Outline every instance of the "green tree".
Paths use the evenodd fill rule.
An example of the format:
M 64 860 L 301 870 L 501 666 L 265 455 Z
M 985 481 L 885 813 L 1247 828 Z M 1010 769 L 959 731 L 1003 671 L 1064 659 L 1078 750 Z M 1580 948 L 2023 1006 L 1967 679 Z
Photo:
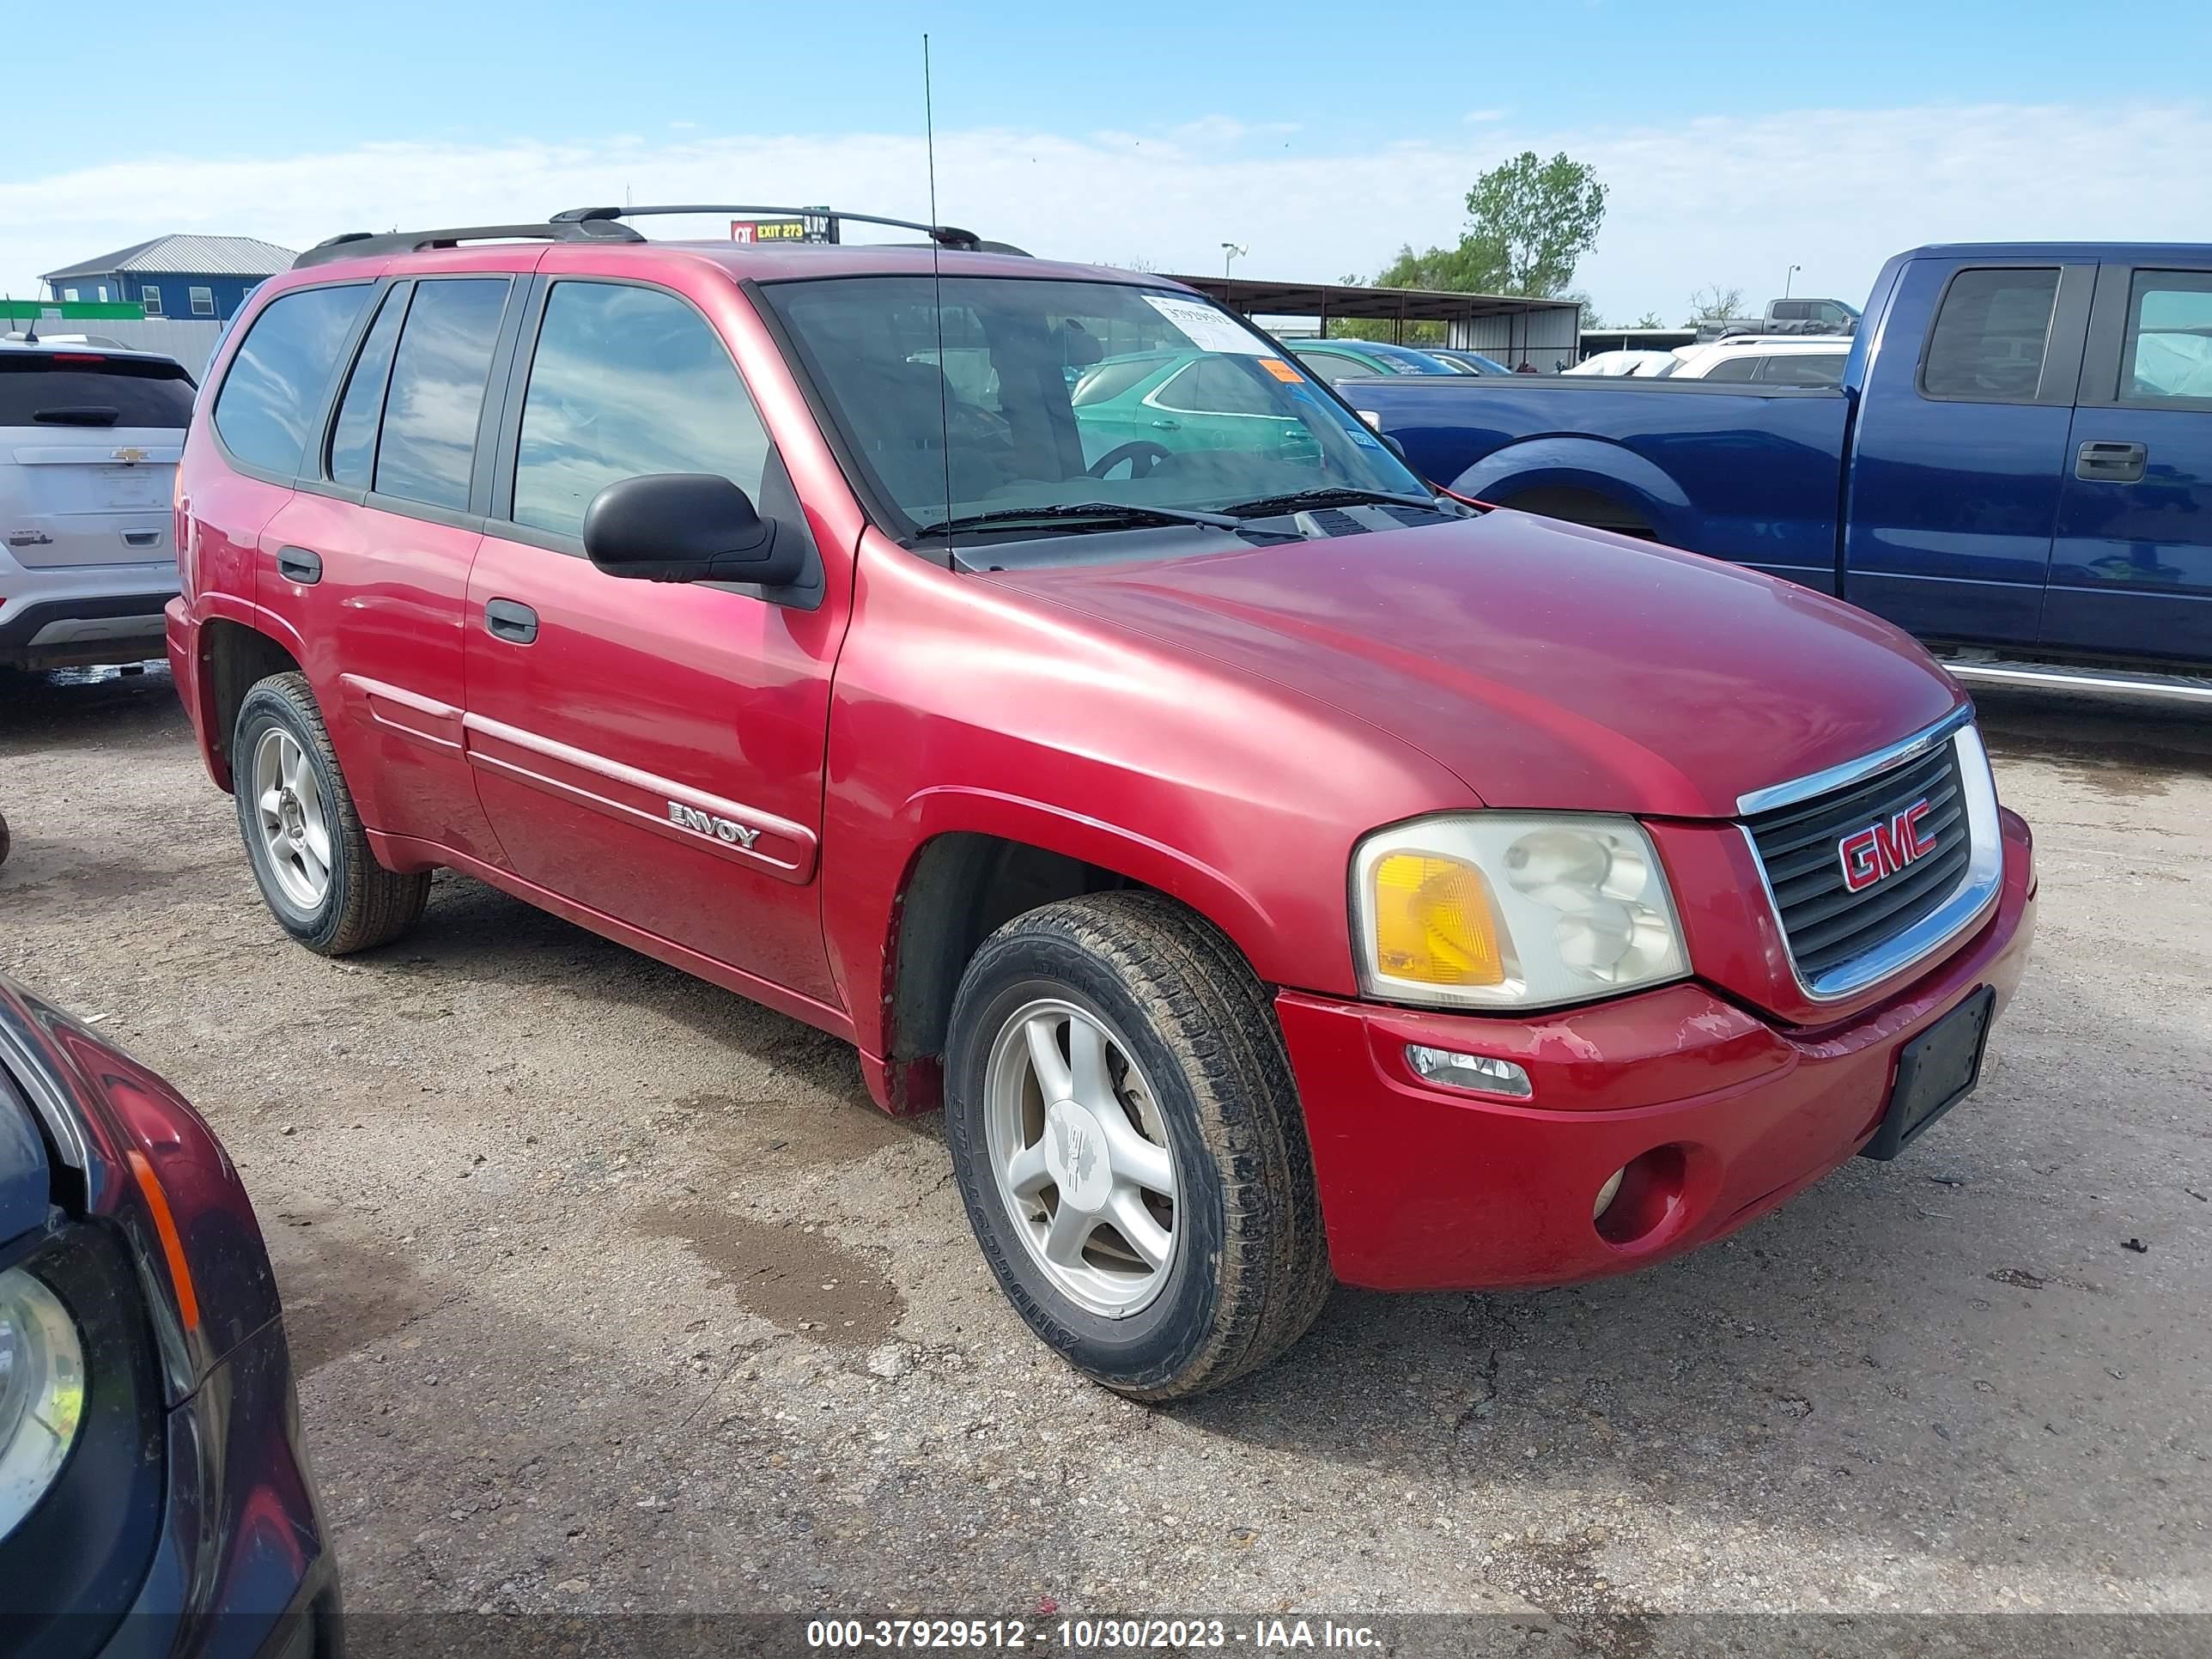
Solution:
M 1530 150 L 1480 177 L 1465 198 L 1471 222 L 1455 246 L 1417 250 L 1405 244 L 1394 261 L 1370 280 L 1347 276 L 1345 283 L 1445 290 L 1577 300 L 1593 320 L 1595 313 L 1585 296 L 1568 290 L 1577 264 L 1594 244 L 1604 214 L 1607 191 L 1591 167 L 1561 153 L 1543 162 Z M 1395 337 L 1395 325 L 1389 320 L 1334 319 L 1326 331 L 1332 337 L 1382 340 Z M 1410 342 L 1442 341 L 1443 325 L 1408 324 L 1405 337 Z
M 1575 161 L 1562 152 L 1544 161 L 1533 151 L 1525 151 L 1513 160 L 1481 175 L 1465 198 L 1470 224 L 1461 246 L 1472 243 L 1497 252 L 1502 265 L 1502 292 L 1534 297 L 1553 297 L 1569 287 L 1579 260 L 1595 244 L 1604 215 L 1607 191 L 1589 164 Z
M 1633 326 L 1638 329 L 1660 329 L 1665 327 L 1660 314 L 1655 311 L 1646 311 L 1638 317 Z

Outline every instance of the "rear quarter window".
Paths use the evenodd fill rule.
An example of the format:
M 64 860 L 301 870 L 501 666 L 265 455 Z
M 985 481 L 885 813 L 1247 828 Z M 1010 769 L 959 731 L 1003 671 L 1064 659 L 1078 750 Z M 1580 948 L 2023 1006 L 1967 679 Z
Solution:
M 1931 398 L 1990 403 L 2033 402 L 2037 398 L 2061 274 L 2057 268 L 1984 268 L 1960 270 L 1951 280 L 1930 331 L 1922 372 L 1922 391 Z
M 258 314 L 234 357 L 219 389 L 211 418 L 223 444 L 238 461 L 289 477 L 297 473 L 311 429 L 319 425 L 327 386 L 369 290 L 357 284 L 304 289 L 280 295 Z
M 97 354 L 18 352 L 0 352 L 0 427 L 99 427 L 183 428 L 189 424 L 194 394 L 193 383 L 179 364 L 139 359 L 103 358 Z

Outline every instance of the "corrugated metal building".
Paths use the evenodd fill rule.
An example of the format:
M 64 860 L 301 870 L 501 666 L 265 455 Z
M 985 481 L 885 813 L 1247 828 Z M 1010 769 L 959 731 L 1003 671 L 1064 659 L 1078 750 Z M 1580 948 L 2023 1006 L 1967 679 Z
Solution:
M 148 316 L 227 322 L 253 288 L 271 274 L 290 268 L 295 252 L 249 237 L 168 234 L 43 275 L 51 298 L 62 301 L 123 301 L 141 304 Z
M 1449 346 L 1478 351 L 1517 368 L 1524 362 L 1546 374 L 1570 366 L 1579 359 L 1580 307 L 1576 301 L 1350 284 L 1321 284 L 1255 279 L 1180 276 L 1170 279 L 1194 288 L 1246 316 L 1315 319 L 1324 334 L 1329 319 L 1348 318 L 1391 322 L 1401 340 L 1406 325 L 1420 322 L 1442 323 Z

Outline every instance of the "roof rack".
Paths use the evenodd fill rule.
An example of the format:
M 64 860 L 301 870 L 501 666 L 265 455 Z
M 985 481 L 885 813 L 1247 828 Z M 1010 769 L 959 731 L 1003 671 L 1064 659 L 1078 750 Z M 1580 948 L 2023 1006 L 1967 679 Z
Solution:
M 841 221 L 919 231 L 940 246 L 962 251 L 1021 252 L 1001 244 L 986 244 L 975 233 L 959 228 L 835 210 L 824 205 L 791 207 L 744 204 L 712 204 L 627 207 L 592 207 L 568 210 L 552 216 L 552 224 L 599 224 L 641 216 L 711 214 L 750 214 L 779 216 L 805 221 L 809 241 L 838 243 Z
M 297 255 L 291 268 L 308 267 L 342 259 L 453 247 L 467 241 L 530 240 L 568 242 L 591 240 L 624 243 L 642 242 L 645 237 L 629 226 L 605 222 L 604 217 L 591 222 L 563 219 L 554 222 L 459 228 L 377 234 L 363 232 L 342 233 Z

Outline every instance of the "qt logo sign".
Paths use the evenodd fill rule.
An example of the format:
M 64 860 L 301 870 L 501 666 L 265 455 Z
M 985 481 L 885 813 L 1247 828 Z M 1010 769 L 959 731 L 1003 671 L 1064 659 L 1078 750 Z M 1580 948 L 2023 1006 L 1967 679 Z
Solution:
M 1864 827 L 1843 838 L 1838 844 L 1838 858 L 1848 892 L 1857 893 L 1925 856 L 1937 847 L 1938 837 L 1923 834 L 1920 824 L 1931 808 L 1925 797 L 1888 818 Z

